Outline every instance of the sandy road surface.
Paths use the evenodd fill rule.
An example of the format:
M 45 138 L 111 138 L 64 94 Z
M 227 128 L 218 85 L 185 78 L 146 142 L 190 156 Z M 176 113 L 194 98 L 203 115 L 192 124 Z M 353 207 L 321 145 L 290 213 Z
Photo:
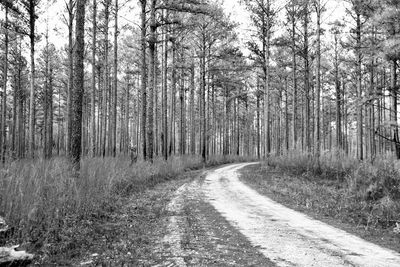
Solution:
M 267 258 L 279 266 L 357 266 L 376 267 L 380 266 L 389 267 L 400 267 L 400 254 L 396 252 L 365 241 L 344 231 L 340 230 L 283 206 L 260 194 L 239 181 L 237 171 L 250 164 L 236 164 L 220 168 L 208 174 L 202 187 L 206 200 L 231 224 L 242 234 Z

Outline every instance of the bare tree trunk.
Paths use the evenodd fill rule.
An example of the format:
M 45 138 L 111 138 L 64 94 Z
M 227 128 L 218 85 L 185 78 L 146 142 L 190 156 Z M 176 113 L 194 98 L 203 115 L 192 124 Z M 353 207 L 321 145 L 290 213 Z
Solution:
M 185 137 L 186 133 L 185 128 L 185 115 L 186 117 L 185 110 L 185 97 L 184 78 L 184 71 L 182 68 L 181 73 L 181 83 L 179 96 L 180 102 L 180 122 L 179 151 L 180 154 L 183 155 L 186 153 L 185 148 L 186 144 Z
M 397 94 L 397 60 L 393 60 L 391 65 L 392 69 L 391 89 L 392 97 L 392 119 L 395 125 L 392 127 L 394 127 L 393 134 L 393 142 L 395 143 L 395 147 L 396 155 L 397 159 L 400 159 L 400 152 L 399 137 L 399 133 L 397 123 Z
M 162 133 L 163 131 L 162 138 L 162 149 L 164 160 L 168 160 L 168 115 L 167 117 L 168 111 L 168 57 L 168 37 L 167 28 L 164 29 L 163 56 L 163 90 L 162 111 L 163 109 L 162 116 Z M 167 19 L 168 15 L 167 11 L 165 11 L 165 12 L 165 16 Z
M 260 120 L 260 110 L 261 108 L 260 103 L 260 99 L 261 95 L 259 83 L 259 79 L 257 76 L 257 86 L 256 99 L 256 103 L 257 129 L 257 158 L 260 159 L 261 157 L 261 137 Z
M 118 4 L 118 0 L 115 0 L 115 10 L 114 43 L 114 65 L 113 96 L 113 108 L 112 115 L 113 113 L 112 126 L 112 144 L 111 153 L 113 157 L 116 157 L 117 134 L 117 100 L 118 72 L 118 36 L 119 32 L 118 25 L 118 11 L 119 7 Z
M 289 121 L 288 106 L 289 102 L 288 95 L 288 77 L 285 77 L 285 137 L 286 153 L 288 153 L 289 149 Z
M 316 97 L 316 116 L 315 121 L 316 119 L 315 128 L 315 138 L 316 142 L 315 146 L 315 155 L 318 159 L 320 155 L 321 146 L 320 135 L 320 114 L 321 110 L 320 106 L 321 106 L 320 102 L 321 96 L 321 17 L 322 13 L 321 0 L 317 0 L 316 2 L 317 24 L 317 49 L 316 53 L 317 59 L 317 74 Z
M 82 104 L 84 88 L 84 50 L 85 46 L 84 39 L 85 11 L 86 0 L 77 0 L 76 27 L 76 37 L 75 41 L 74 62 L 75 66 L 74 85 L 73 92 L 71 95 L 72 118 L 71 123 L 72 128 L 71 139 L 71 159 L 73 163 L 76 170 L 79 170 L 80 166 L 81 151 L 82 133 Z
M 190 98 L 190 119 L 191 125 L 190 130 L 191 154 L 194 155 L 196 151 L 195 134 L 196 136 L 195 129 L 196 124 L 195 121 L 195 102 L 194 98 L 195 92 L 195 68 L 194 63 L 192 63 L 191 68 L 191 79 Z
M 147 77 L 146 62 L 146 6 L 147 0 L 139 0 L 141 5 L 141 51 L 142 55 L 141 56 L 142 60 L 141 73 L 141 94 L 142 110 L 141 119 L 142 143 L 142 147 L 143 159 L 147 161 L 147 149 L 146 144 L 147 128 L 146 130 L 147 122 L 147 91 L 146 93 L 147 86 L 146 81 Z
M 155 157 L 158 157 L 159 153 L 159 102 L 159 89 L 158 91 L 159 85 L 159 81 L 158 70 L 159 66 L 158 51 L 158 44 L 157 46 L 158 41 L 156 41 L 155 48 L 155 52 L 154 67 L 153 71 L 154 71 L 154 105 L 153 103 L 154 110 L 153 137 L 154 140 L 153 145 L 153 152 Z M 157 36 L 156 34 L 156 38 L 157 40 Z
M 357 54 L 357 95 L 358 101 L 361 101 L 362 95 L 362 66 L 361 43 L 361 16 L 358 12 L 356 15 L 357 16 L 356 21 L 357 25 L 356 28 L 356 34 L 357 46 L 356 50 Z M 363 125 L 362 110 L 362 106 L 363 105 L 359 104 L 357 110 L 357 131 L 358 147 L 357 151 L 358 151 L 357 155 L 360 160 L 363 160 L 364 156 L 363 149 Z
M 304 59 L 304 79 L 305 95 L 306 107 L 305 114 L 306 112 L 305 123 L 305 133 L 307 153 L 311 153 L 311 119 L 310 112 L 311 114 L 310 105 L 310 77 L 309 54 L 309 32 L 308 34 L 309 13 L 308 9 L 309 5 L 309 0 L 305 0 L 304 11 L 304 49 L 303 53 Z
M 336 98 L 336 141 L 337 149 L 342 149 L 341 130 L 341 97 L 340 86 L 341 88 L 339 77 L 339 60 L 338 41 L 338 37 L 336 33 L 334 39 L 335 60 L 334 64 L 335 68 L 335 78 Z
M 125 125 L 125 135 L 126 133 L 125 140 L 126 146 L 124 151 L 126 152 L 124 153 L 128 153 L 130 146 L 131 142 L 130 141 L 130 133 L 129 129 L 130 121 L 130 79 L 128 79 L 127 82 L 126 92 L 125 101 L 125 118 L 126 120 Z M 133 109 L 134 111 L 134 108 Z
M 170 131 L 169 152 L 170 157 L 172 153 L 175 153 L 175 122 L 176 95 L 176 45 L 175 40 L 172 44 L 172 64 L 171 85 L 171 92 L 170 119 Z
M 45 58 L 45 80 L 44 85 L 43 110 L 44 116 L 42 132 L 43 140 L 43 154 L 44 158 L 48 159 L 47 151 L 48 153 L 48 143 L 47 139 L 48 135 L 47 129 L 48 131 L 48 89 L 49 69 L 49 52 L 48 31 L 48 24 L 47 26 L 45 38 L 46 39 Z
M 30 83 L 30 98 L 29 119 L 29 147 L 30 157 L 33 158 L 35 153 L 35 95 L 35 57 L 34 59 L 35 51 L 35 26 L 36 18 L 35 5 L 34 1 L 29 1 L 29 15 L 30 33 L 29 38 L 30 36 L 30 63 L 31 67 L 30 72 L 31 76 Z
M 266 147 L 265 150 L 266 156 L 269 156 L 271 149 L 271 144 L 270 113 L 270 84 L 270 42 L 271 36 L 270 27 L 270 0 L 267 0 L 266 9 L 267 14 L 266 21 L 266 35 L 264 56 L 265 58 L 265 72 L 264 101 L 265 105 L 264 106 L 264 110 L 265 116 L 264 121 L 265 139 L 266 137 L 265 143 Z
M 4 33 L 5 37 L 4 41 L 5 43 L 5 54 L 3 74 L 3 94 L 2 103 L 1 134 L 0 140 L 1 152 L 1 157 L 2 163 L 5 163 L 6 152 L 7 146 L 6 121 L 7 111 L 7 92 L 8 70 L 8 54 L 9 44 L 8 21 L 8 6 L 6 3 L 5 8 L 5 29 Z
M 73 52 L 74 48 L 73 39 L 73 32 L 74 10 L 74 0 L 69 0 L 69 4 L 67 5 L 68 15 L 68 82 L 67 101 L 66 118 L 67 116 L 66 124 L 67 122 L 66 148 L 66 152 L 68 155 L 70 151 L 71 133 L 72 129 L 70 124 L 71 120 L 71 95 L 73 84 Z
M 104 43 L 105 47 L 104 52 L 104 60 L 103 69 L 104 67 L 103 90 L 102 102 L 103 106 L 103 120 L 102 125 L 103 129 L 102 138 L 102 144 L 101 153 L 104 158 L 106 155 L 106 149 L 109 153 L 109 147 L 107 144 L 107 140 L 110 140 L 109 131 L 107 131 L 107 126 L 109 126 L 111 122 L 108 120 L 107 103 L 109 87 L 109 74 L 108 61 L 109 45 L 108 41 L 109 21 L 109 12 L 110 0 L 105 0 L 104 5 Z M 108 134 L 108 139 L 106 138 Z
M 92 85 L 91 108 L 91 151 L 93 158 L 96 154 L 96 122 L 95 109 L 96 87 L 96 44 L 97 38 L 96 40 L 97 34 L 97 1 L 93 0 L 93 14 L 92 21 L 93 19 L 92 40 Z
M 200 64 L 200 82 L 201 86 L 200 91 L 200 115 L 202 128 L 201 132 L 202 136 L 202 142 L 201 153 L 203 161 L 204 162 L 206 162 L 206 149 L 207 135 L 206 106 L 205 107 L 206 101 L 205 97 L 206 85 L 206 72 L 205 67 L 206 69 L 205 63 L 206 65 L 205 44 L 205 38 L 203 35 L 203 41 Z
M 292 8 L 291 13 L 292 11 L 291 17 L 292 21 L 292 59 L 293 89 L 293 110 L 292 129 L 293 143 L 293 147 L 291 148 L 295 149 L 297 145 L 297 129 L 298 125 L 297 120 L 297 68 L 296 55 L 297 51 L 296 46 L 296 30 L 295 9 L 295 1 L 293 0 L 292 3 Z
M 148 94 L 149 92 L 148 99 L 148 115 L 147 140 L 148 144 L 147 151 L 147 155 L 150 162 L 153 162 L 154 148 L 153 149 L 154 138 L 153 134 L 154 128 L 154 106 L 155 74 L 154 70 L 155 62 L 155 55 L 156 35 L 156 19 L 155 14 L 156 10 L 156 0 L 151 0 L 150 5 L 150 28 L 149 51 L 149 75 Z

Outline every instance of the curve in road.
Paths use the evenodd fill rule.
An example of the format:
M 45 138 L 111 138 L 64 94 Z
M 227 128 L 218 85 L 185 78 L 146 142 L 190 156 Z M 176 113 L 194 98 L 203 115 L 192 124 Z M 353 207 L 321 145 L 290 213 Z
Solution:
M 251 164 L 233 164 L 208 173 L 203 187 L 206 197 L 211 204 L 261 252 L 279 266 L 337 266 L 400 267 L 400 253 L 381 247 L 341 230 L 311 218 L 299 212 L 290 209 L 258 193 L 238 180 L 238 170 Z

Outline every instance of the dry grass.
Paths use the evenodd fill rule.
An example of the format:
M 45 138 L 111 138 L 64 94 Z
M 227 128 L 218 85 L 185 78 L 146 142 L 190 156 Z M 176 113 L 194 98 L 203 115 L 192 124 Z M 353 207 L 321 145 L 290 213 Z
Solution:
M 361 162 L 336 152 L 323 154 L 318 162 L 306 154 L 295 151 L 286 156 L 272 157 L 267 160 L 267 165 L 278 169 L 291 175 L 290 182 L 289 189 L 295 198 L 303 205 L 313 207 L 322 213 L 335 217 L 339 217 L 343 220 L 367 227 L 380 228 L 390 228 L 400 221 L 400 162 L 392 158 L 379 158 L 372 162 Z
M 158 184 L 173 178 L 187 170 L 205 168 L 199 156 L 186 156 L 181 158 L 176 157 L 166 161 L 157 158 L 154 163 L 140 162 L 130 166 L 129 158 L 104 158 L 84 159 L 79 178 L 74 178 L 71 166 L 66 158 L 56 158 L 49 160 L 24 160 L 11 163 L 0 169 L 0 213 L 14 229 L 12 241 L 29 244 L 37 249 L 42 250 L 50 244 L 56 246 L 63 241 L 66 234 L 75 240 L 74 234 L 65 232 L 73 231 L 74 223 L 84 221 L 89 222 L 111 214 L 121 207 L 123 200 L 132 195 L 138 195 L 142 192 Z M 243 159 L 235 157 L 214 157 L 205 166 L 211 166 L 241 160 Z M 84 237 L 77 239 L 84 242 L 85 233 L 78 233 Z M 59 244 L 65 250 L 71 249 Z

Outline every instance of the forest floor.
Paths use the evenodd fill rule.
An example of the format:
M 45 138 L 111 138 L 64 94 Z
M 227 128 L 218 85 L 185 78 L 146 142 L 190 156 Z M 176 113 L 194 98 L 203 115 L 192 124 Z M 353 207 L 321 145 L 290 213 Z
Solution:
M 81 233 L 79 243 L 86 245 L 78 248 L 70 246 L 55 258 L 42 259 L 38 264 L 76 265 L 87 266 L 271 266 L 320 266 L 321 262 L 326 266 L 400 266 L 400 255 L 393 250 L 399 251 L 398 236 L 388 232 L 382 236 L 380 231 L 363 231 L 355 225 L 344 224 L 334 218 L 323 216 L 293 203 L 299 202 L 293 192 L 290 178 L 283 185 L 282 173 L 252 164 L 233 164 L 220 167 L 187 172 L 173 179 L 159 184 L 141 193 L 125 198 L 121 210 L 111 210 L 96 220 L 79 222 L 74 230 Z M 379 245 L 365 241 L 357 236 L 373 242 Z M 276 191 L 278 186 L 282 192 Z M 394 250 L 387 249 L 380 246 L 388 247 Z M 273 199 L 285 205 L 278 204 Z
M 223 218 L 204 198 L 204 193 L 200 187 L 206 175 L 213 168 L 186 172 L 171 180 L 159 184 L 141 193 L 122 199 L 122 209 L 109 211 L 99 218 L 78 222 L 73 228 L 75 238 L 80 247 L 74 247 L 72 242 L 53 257 L 42 258 L 34 264 L 39 265 L 108 266 L 183 266 L 187 265 L 202 266 L 275 266 L 252 246 L 250 242 Z

